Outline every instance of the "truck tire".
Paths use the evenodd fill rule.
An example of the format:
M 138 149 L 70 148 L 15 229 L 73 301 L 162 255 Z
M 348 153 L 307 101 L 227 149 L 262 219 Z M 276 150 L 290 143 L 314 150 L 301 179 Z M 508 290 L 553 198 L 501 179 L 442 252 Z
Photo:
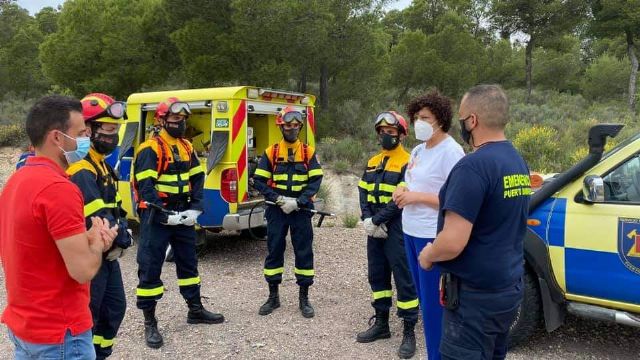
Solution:
M 536 332 L 541 328 L 543 311 L 537 278 L 534 272 L 526 265 L 523 280 L 523 285 L 524 291 L 523 300 L 518 310 L 515 321 L 511 326 L 509 336 L 509 348 L 514 348 L 524 343 Z

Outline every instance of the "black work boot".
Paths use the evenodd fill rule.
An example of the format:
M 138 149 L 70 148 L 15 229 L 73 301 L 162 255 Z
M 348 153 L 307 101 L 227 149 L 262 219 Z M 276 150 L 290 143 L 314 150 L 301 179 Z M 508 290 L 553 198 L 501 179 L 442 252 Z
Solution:
M 267 315 L 272 313 L 276 309 L 280 307 L 279 293 L 278 288 L 278 284 L 274 284 L 270 283 L 269 286 L 269 296 L 266 302 L 260 307 L 259 311 L 259 315 Z
M 200 298 L 195 299 L 186 301 L 189 309 L 188 313 L 187 322 L 190 324 L 197 324 L 201 323 L 206 324 L 218 324 L 224 322 L 224 317 L 222 314 L 216 313 L 211 312 L 205 309 L 202 304 Z
M 144 319 L 145 339 L 147 346 L 155 349 L 160 348 L 163 344 L 163 338 L 158 329 L 157 324 L 157 320 L 155 316 L 155 309 L 156 305 L 154 304 L 151 308 L 143 310 Z
M 375 341 L 379 339 L 383 339 L 390 338 L 391 336 L 389 328 L 389 311 L 376 310 L 376 314 L 369 319 L 370 328 L 363 332 L 357 333 L 357 342 L 363 343 L 367 343 Z M 375 318 L 375 322 L 371 326 L 371 322 Z
M 309 302 L 308 295 L 309 286 L 300 286 L 299 293 L 299 307 L 304 318 L 312 318 L 315 314 L 314 309 Z
M 398 356 L 403 359 L 408 359 L 413 357 L 415 353 L 416 347 L 416 339 L 414 330 L 416 323 L 414 322 L 404 320 L 404 324 L 403 337 L 402 342 L 398 350 Z

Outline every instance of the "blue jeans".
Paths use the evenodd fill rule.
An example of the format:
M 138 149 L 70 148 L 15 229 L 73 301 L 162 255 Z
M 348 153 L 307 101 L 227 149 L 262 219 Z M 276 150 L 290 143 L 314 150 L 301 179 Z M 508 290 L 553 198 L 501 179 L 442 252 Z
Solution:
M 37 359 L 48 360 L 52 359 L 69 360 L 94 360 L 96 356 L 92 340 L 92 334 L 91 330 L 87 331 L 76 336 L 72 336 L 68 329 L 66 333 L 62 344 L 36 344 L 25 341 L 15 336 L 10 329 L 8 334 L 15 347 L 15 360 L 33 360 Z
M 433 242 L 434 238 L 417 238 L 404 233 L 404 244 L 410 269 L 412 274 L 419 300 L 423 318 L 422 322 L 425 336 L 427 352 L 427 358 L 430 360 L 440 360 L 440 355 L 439 348 L 442 335 L 442 316 L 443 310 L 439 300 L 439 282 L 440 272 L 437 266 L 428 272 L 419 266 L 418 257 L 421 251 L 428 242 Z

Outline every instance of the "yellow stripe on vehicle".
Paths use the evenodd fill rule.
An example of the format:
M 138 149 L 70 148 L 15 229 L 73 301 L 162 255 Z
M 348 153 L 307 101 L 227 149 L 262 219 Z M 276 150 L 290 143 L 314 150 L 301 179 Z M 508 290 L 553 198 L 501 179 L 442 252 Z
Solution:
M 400 309 L 411 309 L 415 308 L 419 306 L 419 300 L 417 299 L 413 299 L 415 300 L 405 301 L 397 301 L 397 307 Z
M 160 286 L 155 288 L 150 289 L 138 288 L 136 290 L 136 295 L 142 297 L 152 297 L 163 294 L 164 290 L 164 286 Z
M 271 178 L 272 174 L 271 172 L 261 169 L 256 169 L 254 173 L 255 175 L 263 177 L 269 179 Z
M 284 267 L 280 267 L 278 268 L 269 269 L 265 268 L 263 271 L 264 275 L 269 276 L 277 275 L 278 274 L 282 274 L 284 271 Z
M 302 269 L 294 268 L 294 273 L 299 275 L 308 276 L 314 276 L 315 274 L 315 273 L 314 269 Z
M 196 285 L 201 283 L 201 280 L 199 276 L 190 278 L 182 279 L 178 279 L 177 281 L 179 286 L 185 286 Z
M 372 294 L 374 300 L 375 300 L 383 298 L 391 298 L 393 293 L 392 290 L 382 290 L 380 291 L 374 291 Z
M 321 169 L 313 169 L 308 171 L 308 175 L 309 177 L 322 176 L 323 174 L 323 170 Z
M 135 174 L 135 177 L 138 182 L 147 178 L 152 178 L 156 179 L 158 178 L 158 174 L 156 170 L 150 169 L 148 169 Z

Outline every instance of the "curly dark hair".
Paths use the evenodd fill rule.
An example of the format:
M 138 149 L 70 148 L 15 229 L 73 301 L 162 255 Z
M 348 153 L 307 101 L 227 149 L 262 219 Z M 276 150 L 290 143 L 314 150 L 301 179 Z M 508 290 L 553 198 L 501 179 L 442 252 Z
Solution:
M 406 107 L 406 112 L 412 125 L 415 121 L 415 116 L 422 108 L 428 108 L 436 118 L 437 122 L 441 127 L 444 132 L 448 132 L 450 130 L 452 123 L 452 112 L 451 99 L 443 95 L 435 89 L 423 95 L 417 97 L 410 101 Z

